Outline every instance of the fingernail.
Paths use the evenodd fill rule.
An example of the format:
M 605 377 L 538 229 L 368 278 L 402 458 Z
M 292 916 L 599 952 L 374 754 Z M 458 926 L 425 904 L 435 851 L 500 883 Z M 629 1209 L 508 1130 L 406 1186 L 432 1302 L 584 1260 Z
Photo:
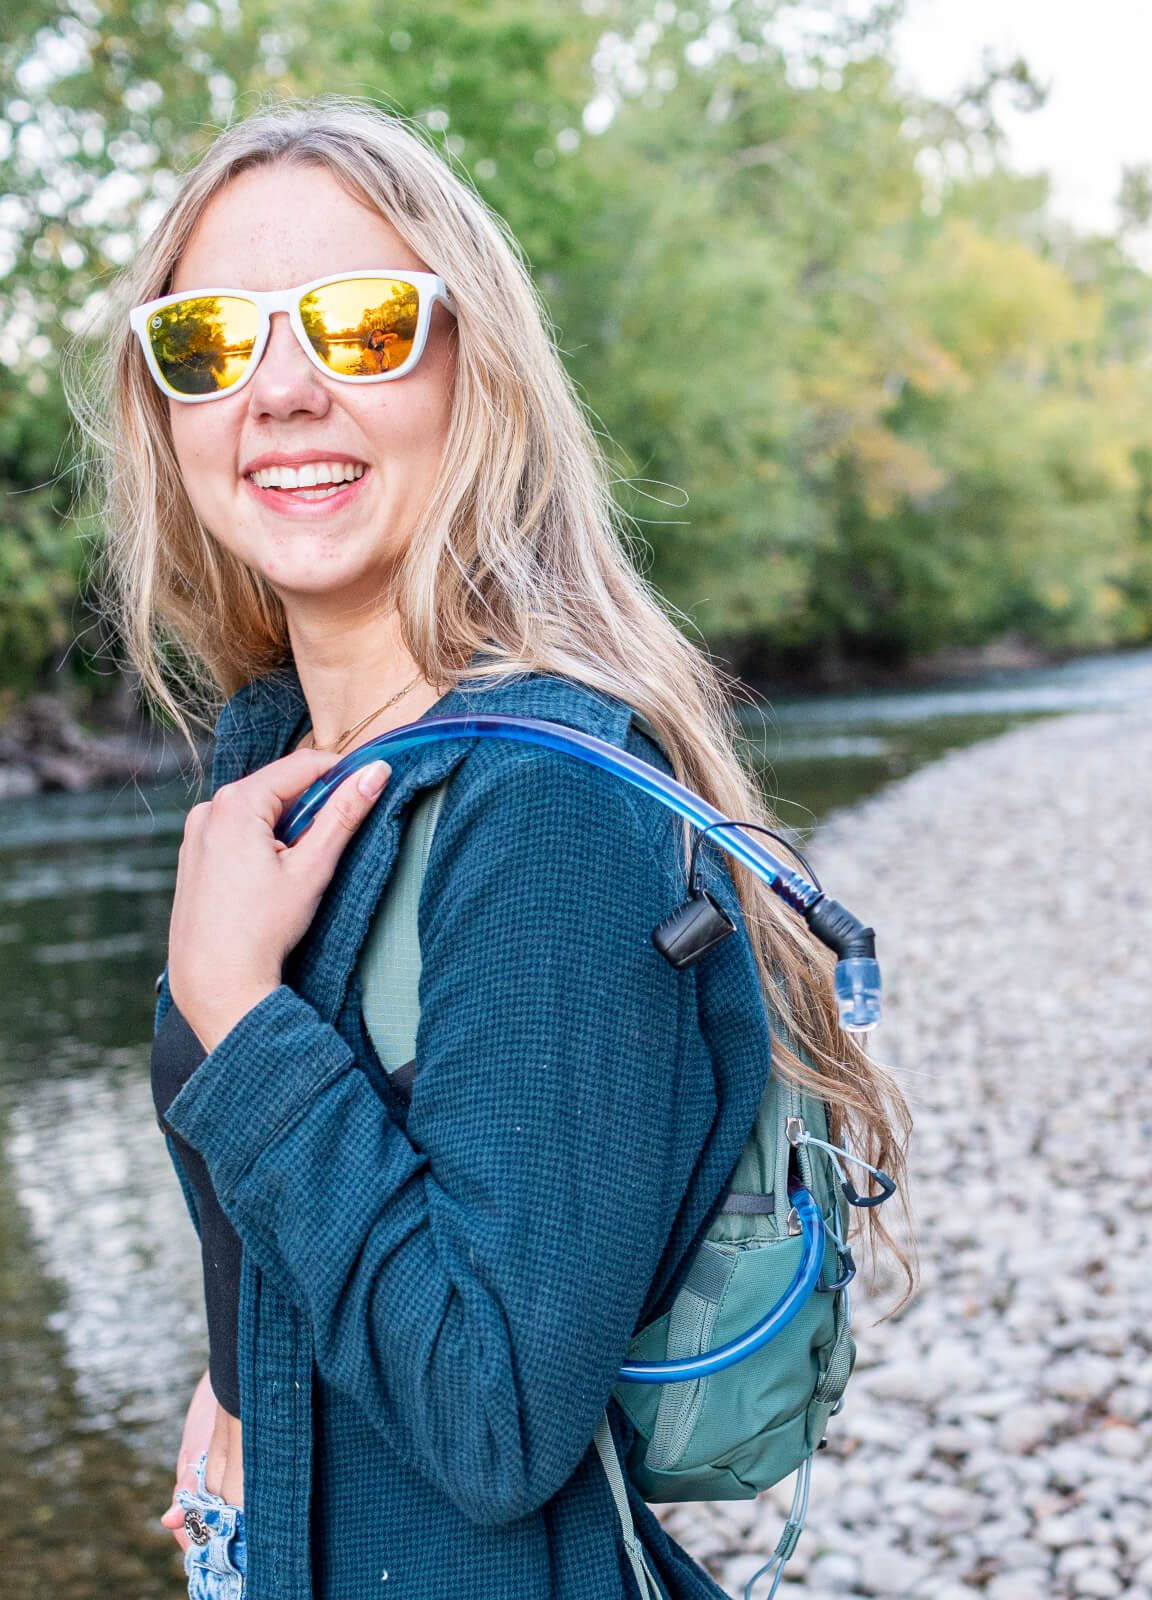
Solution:
M 391 771 L 389 764 L 382 760 L 376 760 L 367 765 L 363 770 L 357 782 L 358 791 L 366 797 L 376 797 L 385 785 Z

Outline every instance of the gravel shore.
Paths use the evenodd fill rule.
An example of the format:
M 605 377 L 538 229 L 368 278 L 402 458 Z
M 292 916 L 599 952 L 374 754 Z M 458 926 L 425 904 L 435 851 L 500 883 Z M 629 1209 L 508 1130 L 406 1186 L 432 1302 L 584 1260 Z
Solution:
M 921 1257 L 921 1290 L 893 1320 L 872 1326 L 894 1294 L 853 1295 L 859 1358 L 844 1412 L 829 1425 L 829 1448 L 816 1458 L 809 1523 L 780 1591 L 813 1600 L 906 1596 L 922 1600 L 1152 1599 L 1152 1172 L 1147 1141 L 1152 1130 L 1152 827 L 1152 708 L 1062 716 L 953 753 L 824 825 L 811 842 L 813 863 L 830 893 L 876 927 L 887 1011 L 870 1049 L 897 1072 L 914 1109 L 911 1200 Z M 735 1599 L 770 1554 L 792 1493 L 790 1481 L 756 1500 L 657 1508 L 663 1522 Z

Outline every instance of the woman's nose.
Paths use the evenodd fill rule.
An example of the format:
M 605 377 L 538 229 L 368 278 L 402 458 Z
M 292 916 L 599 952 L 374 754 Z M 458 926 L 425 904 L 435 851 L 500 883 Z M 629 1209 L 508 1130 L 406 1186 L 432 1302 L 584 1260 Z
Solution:
M 321 375 L 301 347 L 286 312 L 272 313 L 268 342 L 250 382 L 249 408 L 252 415 L 288 416 L 301 411 L 321 416 L 330 406 L 330 397 Z

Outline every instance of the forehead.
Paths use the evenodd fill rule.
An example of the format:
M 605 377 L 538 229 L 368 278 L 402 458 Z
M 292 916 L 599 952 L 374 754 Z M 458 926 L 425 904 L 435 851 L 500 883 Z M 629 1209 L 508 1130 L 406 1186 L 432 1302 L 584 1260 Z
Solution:
M 323 167 L 279 163 L 242 172 L 215 194 L 204 211 L 172 276 L 171 292 L 198 287 L 232 287 L 265 290 L 279 289 L 344 272 L 385 266 L 421 270 L 424 264 L 385 217 L 355 198 Z

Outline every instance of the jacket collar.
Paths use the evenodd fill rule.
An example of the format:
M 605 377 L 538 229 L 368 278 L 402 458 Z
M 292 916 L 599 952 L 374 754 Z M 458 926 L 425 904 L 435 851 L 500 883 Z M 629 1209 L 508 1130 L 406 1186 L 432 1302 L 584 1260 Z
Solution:
M 564 723 L 615 743 L 623 743 L 630 718 L 640 715 L 622 701 L 571 678 L 536 672 L 525 672 L 512 679 L 473 679 L 448 691 L 416 721 L 440 717 L 481 713 L 521 714 Z M 239 688 L 224 705 L 216 721 L 211 791 L 284 755 L 310 726 L 309 712 L 292 655 L 272 672 Z M 438 745 L 399 754 L 396 761 L 405 763 L 404 770 L 422 768 L 420 757 L 435 755 Z M 468 665 L 480 665 L 487 656 L 478 650 Z M 419 780 L 411 788 L 424 786 Z
M 355 964 L 396 857 L 405 812 L 416 791 L 439 783 L 465 758 L 475 741 L 465 736 L 396 753 L 391 776 L 383 794 L 344 851 L 307 933 L 285 962 L 284 979 L 334 1025 L 355 993 L 350 987 Z M 451 689 L 415 721 L 467 714 L 518 714 L 559 722 L 623 747 L 634 710 L 624 702 L 571 678 L 527 671 L 502 682 L 492 677 L 470 680 Z M 211 792 L 285 755 L 310 725 L 308 708 L 291 655 L 274 672 L 246 684 L 228 700 L 217 719 Z M 477 651 L 469 665 L 479 665 L 486 655 Z

